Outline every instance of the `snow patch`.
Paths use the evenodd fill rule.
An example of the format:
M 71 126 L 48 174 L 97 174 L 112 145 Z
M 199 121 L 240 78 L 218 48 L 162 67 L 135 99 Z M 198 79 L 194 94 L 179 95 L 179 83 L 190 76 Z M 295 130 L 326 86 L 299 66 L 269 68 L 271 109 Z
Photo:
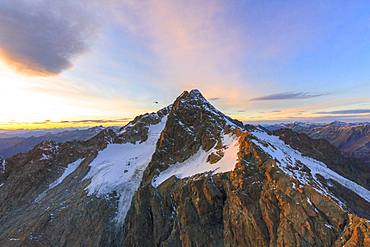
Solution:
M 83 160 L 84 159 L 79 159 L 69 164 L 68 165 L 61 176 L 56 180 L 53 183 L 49 184 L 48 189 L 47 189 L 37 196 L 34 202 L 38 202 L 43 199 L 46 195 L 48 191 L 54 188 L 63 182 L 65 179 L 67 177 L 75 171 L 79 166 Z
M 163 129 L 164 129 L 167 117 L 163 117 L 160 123 L 149 126 L 148 135 L 148 139 L 144 142 L 140 143 L 110 144 L 103 150 L 99 152 L 98 156 L 91 162 L 89 171 L 84 179 L 91 179 L 91 182 L 86 189 L 89 196 L 94 195 L 98 197 L 108 197 L 114 190 L 119 194 L 118 211 L 115 218 L 117 223 L 121 223 L 124 219 L 130 207 L 133 195 L 140 185 L 145 168 L 147 167 L 156 148 L 156 144 Z
M 167 169 L 161 172 L 158 176 L 154 177 L 152 182 L 152 186 L 156 188 L 162 183 L 166 180 L 173 176 L 175 176 L 180 179 L 193 176 L 194 175 L 209 172 L 213 174 L 227 172 L 233 170 L 238 158 L 237 154 L 239 150 L 238 139 L 235 135 L 223 135 L 223 144 L 226 145 L 226 150 L 224 150 L 224 155 L 216 164 L 211 164 L 207 162 L 208 156 L 212 153 L 217 151 L 214 147 L 207 152 L 200 148 L 198 152 L 185 161 L 181 163 L 176 163 L 172 165 Z
M 340 201 L 332 195 L 322 183 L 318 180 L 317 175 L 320 175 L 326 179 L 330 179 L 339 183 L 343 186 L 351 190 L 368 202 L 370 202 L 370 192 L 366 189 L 352 181 L 338 174 L 329 168 L 323 163 L 312 158 L 305 156 L 282 141 L 279 137 L 271 135 L 261 130 L 256 130 L 251 132 L 256 139 L 252 139 L 252 142 L 261 148 L 265 152 L 270 155 L 273 159 L 277 160 L 277 163 L 280 169 L 290 176 L 295 177 L 301 184 L 311 184 L 320 192 L 330 196 L 340 203 Z M 310 173 L 301 169 L 305 166 L 310 169 Z
M 333 229 L 335 227 L 331 226 L 333 225 L 325 224 L 326 227 L 330 229 Z
M 6 166 L 7 164 L 5 159 L 1 161 L 0 168 L 0 172 L 3 173 L 5 172 Z
M 293 181 L 292 183 L 292 187 L 295 191 L 296 187 L 296 185 Z
M 79 166 L 83 160 L 84 159 L 79 159 L 74 162 L 70 163 L 64 171 L 61 177 L 60 176 L 57 180 L 50 184 L 48 190 L 52 189 L 57 186 L 63 182 L 65 178 L 75 171 Z
M 42 155 L 40 159 L 41 160 L 49 160 L 51 157 L 51 155 L 49 155 L 42 153 Z
M 312 206 L 313 206 L 313 204 L 309 198 L 307 198 L 307 202 Z
M 224 116 L 224 119 L 227 125 L 228 125 L 235 128 L 239 128 L 241 127 L 237 125 L 228 118 L 229 117 Z

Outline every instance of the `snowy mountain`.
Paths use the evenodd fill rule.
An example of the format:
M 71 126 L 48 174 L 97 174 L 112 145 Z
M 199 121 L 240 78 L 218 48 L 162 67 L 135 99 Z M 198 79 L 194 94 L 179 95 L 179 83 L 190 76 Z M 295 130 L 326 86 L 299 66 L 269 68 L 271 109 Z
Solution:
M 326 150 L 331 150 L 329 154 L 336 154 L 335 148 L 318 150 L 314 140 L 307 137 L 304 142 L 298 141 L 299 136 L 289 133 L 277 136 L 257 126 L 247 126 L 226 116 L 210 104 L 197 89 L 182 94 L 169 106 L 156 112 L 141 115 L 120 129 L 105 129 L 89 140 L 63 143 L 43 142 L 27 153 L 17 155 L 3 161 L 0 178 L 0 246 L 344 246 L 368 246 L 370 237 L 370 206 L 369 177 L 352 174 L 350 169 L 343 169 L 346 159 L 324 156 Z
M 336 121 L 328 124 L 300 123 L 270 125 L 266 126 L 265 127 L 271 130 L 275 130 L 284 128 L 288 128 L 293 130 L 297 132 L 306 134 L 312 138 L 317 139 L 324 139 L 328 141 L 342 151 L 346 156 L 356 158 L 360 160 L 365 163 L 370 164 L 370 124 L 365 122 L 363 123 L 348 123 Z

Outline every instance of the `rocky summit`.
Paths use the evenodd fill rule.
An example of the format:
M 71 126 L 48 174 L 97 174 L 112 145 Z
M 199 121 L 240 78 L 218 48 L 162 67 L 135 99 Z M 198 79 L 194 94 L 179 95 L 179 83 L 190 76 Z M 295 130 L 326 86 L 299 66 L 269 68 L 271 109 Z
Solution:
M 209 103 L 197 89 L 181 94 L 171 105 L 156 112 L 140 115 L 121 128 L 107 128 L 88 140 L 79 140 L 60 143 L 46 140 L 29 151 L 0 161 L 0 246 L 223 246 L 370 246 L 370 178 L 369 167 L 343 156 L 336 147 L 325 141 L 312 139 L 308 136 L 289 130 L 269 131 L 259 126 L 246 125 L 225 115 Z

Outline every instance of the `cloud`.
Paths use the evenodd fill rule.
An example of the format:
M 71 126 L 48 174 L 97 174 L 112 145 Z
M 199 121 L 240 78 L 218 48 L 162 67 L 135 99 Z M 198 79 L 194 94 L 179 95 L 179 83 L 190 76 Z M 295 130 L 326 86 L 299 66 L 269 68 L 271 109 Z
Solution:
M 89 15 L 86 5 L 68 0 L 64 1 L 54 1 L 42 0 L 36 1 L 14 0 L 5 0 L 0 3 L 0 58 L 21 72 L 30 75 L 53 75 L 58 74 L 72 66 L 72 59 L 83 52 L 87 49 L 87 41 L 95 31 L 94 24 Z
M 370 114 L 368 115 L 361 115 L 363 116 L 355 115 L 337 115 L 314 117 L 304 117 L 300 116 L 290 117 L 286 117 L 278 119 L 256 119 L 258 120 L 250 119 L 243 122 L 247 123 L 263 124 L 270 123 L 268 124 L 277 123 L 291 123 L 296 121 L 300 121 L 316 123 L 329 123 L 334 121 L 353 122 L 369 122 L 370 120 Z
M 223 99 L 220 97 L 212 97 L 207 99 L 210 101 L 218 101 Z
M 349 114 L 359 114 L 370 113 L 370 109 L 350 109 L 348 110 L 344 110 L 330 111 L 326 111 L 316 112 L 316 114 L 329 114 L 327 115 L 334 114 L 340 114 L 344 115 Z
M 286 100 L 299 99 L 303 99 L 314 98 L 326 95 L 327 94 L 312 94 L 305 92 L 282 92 L 284 93 L 279 93 L 267 95 L 250 99 L 250 101 L 261 101 L 280 100 Z
M 230 24 L 230 19 L 220 18 L 229 14 L 228 5 L 218 1 L 197 1 L 193 0 L 185 1 L 165 1 L 118 1 L 114 9 L 122 27 L 131 35 L 142 43 L 154 57 L 155 70 L 160 74 L 160 83 L 173 91 L 182 90 L 192 88 L 198 88 L 205 92 L 211 97 L 216 97 L 222 93 L 229 92 L 224 98 L 225 102 L 238 98 L 244 85 L 239 85 L 240 77 L 238 68 L 239 62 L 243 56 L 239 49 L 245 44 L 241 39 L 239 26 Z M 233 58 L 233 63 L 227 58 Z
M 110 123 L 120 123 L 127 122 L 133 119 L 131 118 L 122 118 L 118 119 L 94 119 L 76 120 L 71 121 L 69 120 L 63 120 L 58 123 L 70 123 L 76 124 L 91 123 L 99 124 Z M 55 122 L 57 123 L 59 122 Z M 46 124 L 46 121 L 45 122 Z

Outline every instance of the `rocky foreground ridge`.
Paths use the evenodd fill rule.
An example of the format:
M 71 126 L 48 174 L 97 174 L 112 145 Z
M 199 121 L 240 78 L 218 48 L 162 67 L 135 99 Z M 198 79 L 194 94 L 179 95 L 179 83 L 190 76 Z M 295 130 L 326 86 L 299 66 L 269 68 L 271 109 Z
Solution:
M 353 173 L 353 169 L 346 159 L 336 156 L 336 150 L 325 146 L 319 150 L 313 139 L 298 136 L 293 132 L 271 134 L 258 126 L 247 126 L 226 116 L 211 105 L 197 89 L 181 94 L 173 104 L 157 112 L 139 116 L 119 130 L 107 128 L 89 140 L 62 143 L 45 142 L 35 147 L 32 151 L 14 156 L 1 162 L 0 177 L 0 246 L 370 246 L 370 196 L 368 175 Z

